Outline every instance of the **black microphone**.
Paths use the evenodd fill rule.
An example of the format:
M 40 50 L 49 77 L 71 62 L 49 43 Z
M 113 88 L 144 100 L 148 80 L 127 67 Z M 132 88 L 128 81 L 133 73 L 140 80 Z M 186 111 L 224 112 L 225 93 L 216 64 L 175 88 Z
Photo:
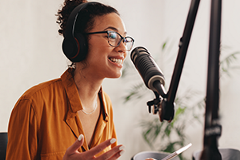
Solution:
M 155 105 L 154 108 L 157 108 L 157 111 L 159 114 L 160 121 L 167 120 L 171 122 L 174 116 L 174 103 L 169 102 L 168 99 L 166 92 L 164 88 L 165 80 L 163 75 L 161 71 L 153 59 L 148 51 L 143 47 L 136 47 L 131 53 L 131 59 L 142 78 L 146 86 L 153 91 L 154 91 L 155 95 L 156 95 L 156 99 L 148 102 L 148 106 Z M 160 94 L 163 99 L 161 100 L 158 97 Z M 159 101 L 161 101 L 162 102 L 160 104 Z M 156 94 L 157 92 L 159 95 Z
M 161 71 L 149 53 L 146 48 L 142 47 L 136 47 L 131 53 L 131 59 L 142 78 L 146 86 L 153 91 L 157 92 L 160 95 L 164 98 L 166 98 L 166 92 L 164 88 L 165 82 L 164 76 L 163 75 Z

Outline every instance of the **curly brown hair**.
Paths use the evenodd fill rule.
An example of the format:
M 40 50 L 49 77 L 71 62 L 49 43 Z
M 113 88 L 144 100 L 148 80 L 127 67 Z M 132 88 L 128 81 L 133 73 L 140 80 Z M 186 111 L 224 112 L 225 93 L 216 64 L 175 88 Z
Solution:
M 85 33 L 93 28 L 94 20 L 95 17 L 100 16 L 111 13 L 115 13 L 119 15 L 118 11 L 114 8 L 110 6 L 105 5 L 100 3 L 94 3 L 96 4 L 88 5 L 87 7 L 80 11 L 80 13 L 78 16 L 76 21 L 75 32 Z M 60 29 L 58 31 L 60 35 L 64 35 L 68 18 L 74 8 L 83 3 L 87 3 L 89 1 L 85 0 L 65 0 L 63 6 L 62 4 L 62 9 L 59 9 L 56 15 L 58 17 L 56 22 L 60 25 Z

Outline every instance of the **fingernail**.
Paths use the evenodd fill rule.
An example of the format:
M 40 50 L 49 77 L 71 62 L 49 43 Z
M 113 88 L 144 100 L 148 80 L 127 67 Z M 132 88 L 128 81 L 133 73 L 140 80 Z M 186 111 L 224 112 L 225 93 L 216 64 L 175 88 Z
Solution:
M 83 137 L 83 134 L 80 134 L 78 138 L 78 141 L 81 141 Z
M 125 151 L 124 150 L 120 152 L 120 157 Z
M 114 139 L 113 137 L 110 141 L 111 144 L 115 143 L 116 141 L 115 137 Z
M 120 150 L 126 149 L 125 148 L 124 146 L 120 146 L 119 149 Z

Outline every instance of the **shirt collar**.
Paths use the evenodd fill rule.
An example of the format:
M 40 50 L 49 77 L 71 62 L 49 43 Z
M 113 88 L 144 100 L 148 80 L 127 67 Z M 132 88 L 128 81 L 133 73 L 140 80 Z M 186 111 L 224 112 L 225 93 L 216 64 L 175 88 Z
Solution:
M 99 91 L 99 98 L 100 96 L 101 103 L 103 106 L 103 118 L 107 123 L 109 119 L 108 114 L 109 116 L 108 112 L 107 107 L 107 102 L 104 96 L 103 95 L 102 86 Z
M 83 109 L 81 105 L 80 99 L 78 93 L 76 84 L 74 80 L 73 75 L 74 70 L 73 68 L 69 68 L 62 74 L 61 79 L 66 92 L 67 96 L 69 100 L 70 106 L 70 108 L 73 113 L 78 113 L 76 112 Z M 108 116 L 107 103 L 102 90 L 102 86 L 99 91 L 99 96 L 101 100 L 103 107 L 103 112 L 104 120 L 107 121 L 108 121 Z M 72 112 L 71 115 L 73 115 Z
M 80 97 L 79 99 L 77 88 L 73 78 L 73 70 L 74 69 L 70 68 L 69 69 L 65 71 L 61 77 L 62 82 L 66 92 L 68 99 L 69 99 L 71 111 L 75 113 L 76 112 L 79 110 L 82 110 L 82 107 L 80 101 Z

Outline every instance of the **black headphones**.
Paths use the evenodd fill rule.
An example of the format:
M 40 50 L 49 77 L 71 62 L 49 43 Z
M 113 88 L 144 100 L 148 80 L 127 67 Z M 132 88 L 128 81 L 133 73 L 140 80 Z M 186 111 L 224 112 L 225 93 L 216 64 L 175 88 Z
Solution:
M 80 11 L 87 7 L 90 4 L 95 4 L 98 2 L 88 2 L 81 4 L 75 8 L 74 9 L 71 13 L 69 17 L 66 25 L 66 29 L 64 35 L 64 39 L 62 45 L 62 49 L 64 53 L 69 60 L 73 62 L 79 62 L 85 59 L 88 49 L 86 36 L 81 33 L 75 33 L 75 27 L 76 21 Z

